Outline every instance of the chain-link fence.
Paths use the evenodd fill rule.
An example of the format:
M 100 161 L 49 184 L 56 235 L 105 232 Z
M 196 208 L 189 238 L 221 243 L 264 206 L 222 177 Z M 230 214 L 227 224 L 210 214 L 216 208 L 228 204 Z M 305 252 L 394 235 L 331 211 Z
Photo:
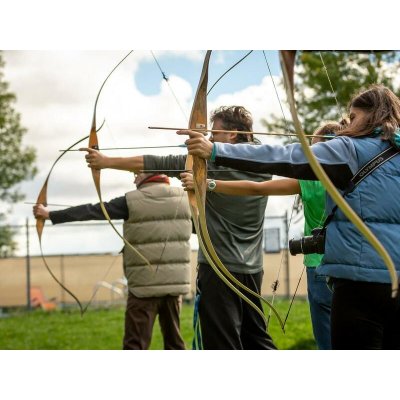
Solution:
M 47 223 L 44 229 L 42 240 L 43 253 L 47 264 L 59 281 L 79 298 L 84 305 L 91 301 L 92 306 L 124 303 L 127 291 L 123 270 L 121 251 L 124 242 L 111 230 L 106 221 L 104 221 L 54 225 Z M 57 284 L 50 275 L 40 254 L 40 248 L 34 223 L 28 221 L 23 225 L 10 226 L 18 245 L 17 253 L 15 257 L 0 258 L 0 308 L 11 307 L 25 307 L 30 308 L 36 305 L 32 294 L 33 288 L 42 294 L 44 301 L 53 302 L 60 308 L 70 307 L 75 305 L 73 298 Z M 266 218 L 264 228 L 264 282 L 261 294 L 269 297 L 272 293 L 272 287 L 277 280 L 280 284 L 277 290 L 277 296 L 289 297 L 293 295 L 302 270 L 302 256 L 290 257 L 287 250 L 288 232 L 288 219 L 285 215 Z M 189 299 L 193 296 L 195 289 L 197 250 L 197 239 L 193 234 L 192 243 L 192 288 Z M 306 293 L 304 278 L 297 293 L 303 297 Z M 122 222 L 115 222 L 117 229 L 122 231 Z

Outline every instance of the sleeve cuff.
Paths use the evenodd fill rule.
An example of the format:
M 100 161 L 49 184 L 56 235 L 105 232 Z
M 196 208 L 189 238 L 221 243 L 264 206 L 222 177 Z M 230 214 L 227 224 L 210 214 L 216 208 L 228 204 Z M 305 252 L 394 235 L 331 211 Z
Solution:
M 216 150 L 216 145 L 217 144 L 213 143 L 212 153 L 211 154 L 210 161 L 214 162 L 216 158 L 217 148 Z

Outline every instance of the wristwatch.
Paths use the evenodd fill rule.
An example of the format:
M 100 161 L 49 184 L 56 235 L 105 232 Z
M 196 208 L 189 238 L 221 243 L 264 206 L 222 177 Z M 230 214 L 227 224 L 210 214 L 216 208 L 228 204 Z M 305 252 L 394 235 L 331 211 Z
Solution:
M 209 181 L 208 179 L 207 186 L 207 190 L 210 191 L 214 191 L 216 187 L 216 181 L 212 179 L 210 179 Z

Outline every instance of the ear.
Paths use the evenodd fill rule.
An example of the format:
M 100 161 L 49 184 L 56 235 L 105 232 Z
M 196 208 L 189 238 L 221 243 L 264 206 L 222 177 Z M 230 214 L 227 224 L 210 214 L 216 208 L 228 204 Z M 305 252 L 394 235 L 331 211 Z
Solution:
M 236 143 L 237 139 L 237 133 L 229 133 L 229 139 L 231 143 Z

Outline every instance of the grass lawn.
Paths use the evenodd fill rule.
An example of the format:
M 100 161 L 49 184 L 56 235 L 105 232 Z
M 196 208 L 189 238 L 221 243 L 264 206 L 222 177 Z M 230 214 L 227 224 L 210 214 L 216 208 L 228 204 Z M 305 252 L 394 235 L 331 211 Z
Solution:
M 124 307 L 105 309 L 89 309 L 82 319 L 78 310 L 58 311 L 51 312 L 33 311 L 29 313 L 24 311 L 16 311 L 0 319 L 0 349 L 5 350 L 53 349 L 76 350 L 84 349 L 109 350 L 116 350 L 121 349 L 124 321 Z M 282 333 L 275 318 L 271 316 L 270 333 L 279 349 L 315 349 L 315 342 L 313 338 L 308 305 L 306 301 L 296 299 L 291 310 L 286 326 L 286 334 Z M 181 329 L 187 348 L 190 349 L 193 335 L 192 322 L 193 304 L 184 304 L 181 316 Z M 156 350 L 163 348 L 162 337 L 157 321 L 154 328 L 152 343 L 150 349 Z M 289 305 L 288 301 L 279 300 L 274 303 L 281 315 L 285 316 Z

